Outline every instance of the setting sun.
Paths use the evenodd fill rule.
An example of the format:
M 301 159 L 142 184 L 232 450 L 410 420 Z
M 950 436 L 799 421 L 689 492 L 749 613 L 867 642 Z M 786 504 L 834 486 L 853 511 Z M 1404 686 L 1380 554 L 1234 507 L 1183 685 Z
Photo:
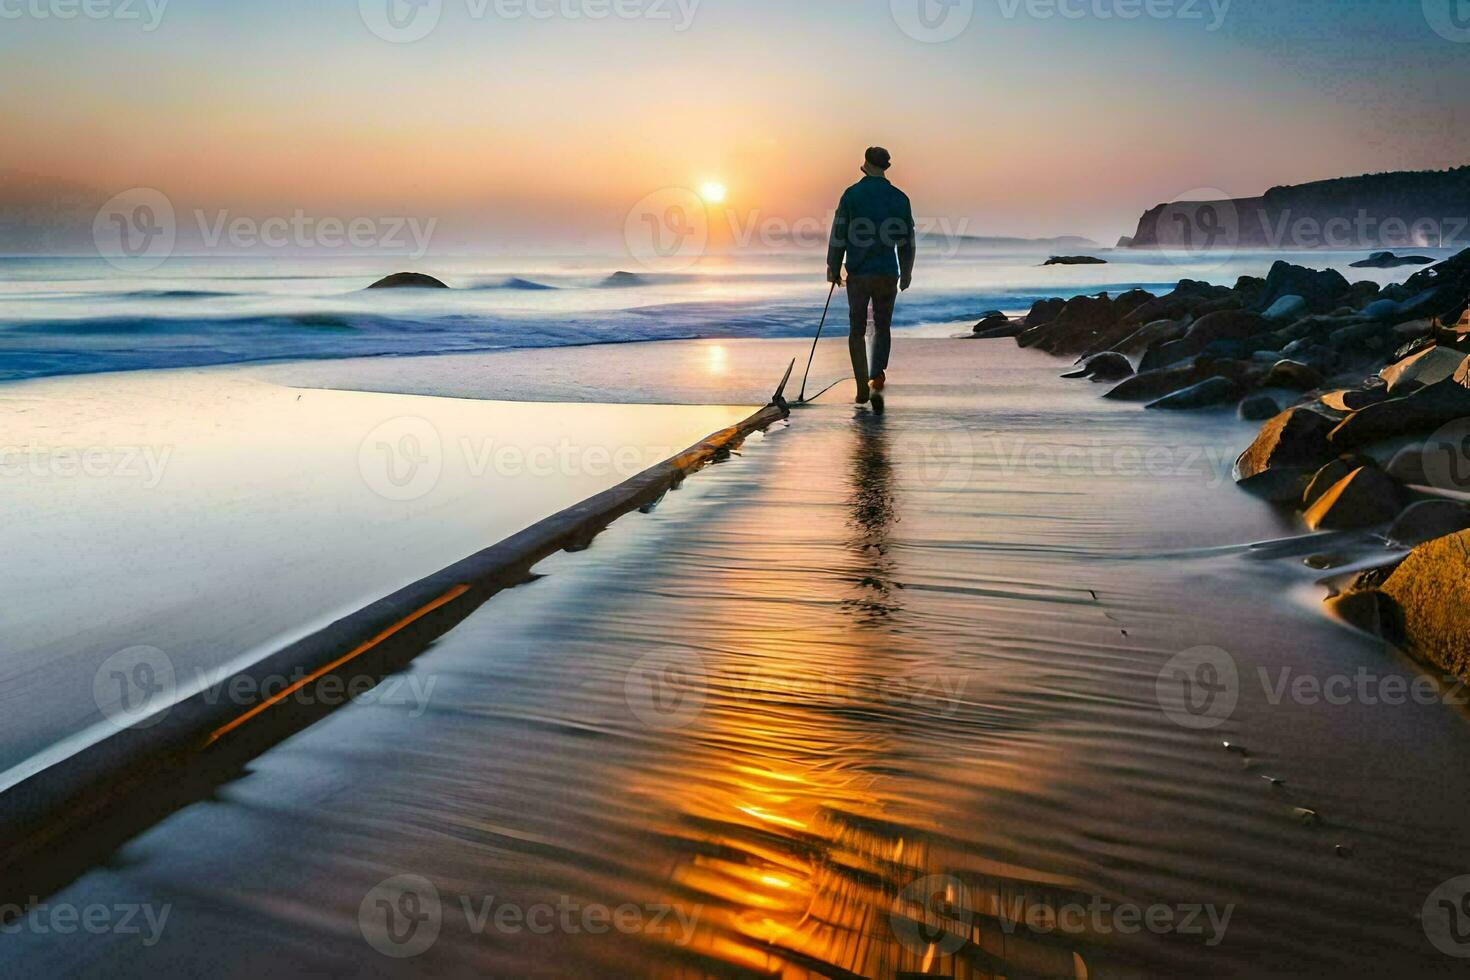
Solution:
M 705 182 L 700 189 L 700 194 L 704 201 L 710 204 L 721 204 L 726 200 L 727 190 L 724 184 L 717 182 Z

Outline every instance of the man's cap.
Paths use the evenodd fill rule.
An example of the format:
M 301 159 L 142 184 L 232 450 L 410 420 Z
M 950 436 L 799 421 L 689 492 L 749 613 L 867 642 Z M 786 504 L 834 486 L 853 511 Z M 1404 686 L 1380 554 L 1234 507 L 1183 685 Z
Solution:
M 884 148 L 875 146 L 867 149 L 865 155 L 865 160 L 867 164 L 886 171 L 891 165 L 891 156 L 888 150 Z

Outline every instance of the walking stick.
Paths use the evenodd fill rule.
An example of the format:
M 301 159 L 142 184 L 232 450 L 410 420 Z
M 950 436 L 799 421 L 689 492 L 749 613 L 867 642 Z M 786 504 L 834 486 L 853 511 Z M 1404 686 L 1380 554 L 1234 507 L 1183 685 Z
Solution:
M 808 364 L 804 374 L 799 403 L 805 403 L 805 391 L 814 356 L 823 331 L 837 283 L 833 281 L 827 300 L 809 358 Z

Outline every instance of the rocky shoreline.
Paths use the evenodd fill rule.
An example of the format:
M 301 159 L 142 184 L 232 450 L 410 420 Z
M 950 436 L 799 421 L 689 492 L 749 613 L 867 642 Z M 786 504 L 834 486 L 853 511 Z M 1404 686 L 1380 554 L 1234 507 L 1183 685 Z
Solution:
M 1470 249 L 1386 288 L 1279 260 L 1265 278 L 1241 277 L 1232 288 L 1183 279 L 1163 297 L 1142 290 L 1038 301 L 1023 319 L 989 312 L 974 329 L 975 338 L 1014 338 L 1019 345 L 1077 358 L 1079 369 L 1065 376 L 1115 384 L 1103 397 L 1143 402 L 1153 410 L 1189 410 L 1234 405 L 1242 418 L 1265 423 L 1234 469 L 1239 487 L 1297 512 L 1311 530 L 1376 532 L 1392 550 L 1382 565 L 1358 575 L 1330 599 L 1341 616 L 1448 674 L 1470 680 L 1470 329 Z

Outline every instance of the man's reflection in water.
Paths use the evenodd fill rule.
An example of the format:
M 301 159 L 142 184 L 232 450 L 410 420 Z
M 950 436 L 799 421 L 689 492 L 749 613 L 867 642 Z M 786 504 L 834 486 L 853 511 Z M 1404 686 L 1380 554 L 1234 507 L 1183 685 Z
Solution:
M 898 597 L 901 587 L 893 582 L 894 563 L 888 554 L 890 527 L 898 521 L 892 464 L 890 460 L 888 437 L 882 416 L 864 412 L 855 421 L 849 475 L 849 504 L 851 513 L 847 523 L 852 532 L 848 545 L 861 559 L 857 566 L 861 574 L 856 583 L 857 595 L 843 604 L 858 613 L 859 622 L 872 625 L 882 623 L 902 607 Z

